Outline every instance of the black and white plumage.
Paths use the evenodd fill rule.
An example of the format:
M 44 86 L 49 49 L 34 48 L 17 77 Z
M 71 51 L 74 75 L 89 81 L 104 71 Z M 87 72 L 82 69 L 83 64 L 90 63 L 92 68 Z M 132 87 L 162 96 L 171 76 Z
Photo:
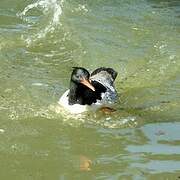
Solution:
M 70 85 L 70 89 L 65 92 L 60 99 L 59 102 L 65 109 L 72 113 L 81 113 L 85 111 L 92 110 L 96 110 L 96 109 L 104 106 L 108 106 L 115 102 L 117 99 L 117 93 L 114 86 L 114 82 L 117 76 L 117 72 L 111 68 L 106 68 L 102 67 L 97 69 L 90 74 L 89 76 L 89 72 L 85 69 L 80 67 L 76 67 L 73 71 L 71 77 Z M 87 84 L 82 84 L 81 79 L 85 79 Z
M 117 72 L 114 69 L 110 68 L 101 67 L 92 72 L 91 75 L 90 79 L 92 83 L 92 84 L 95 88 L 96 91 L 100 93 L 100 99 L 102 104 L 111 104 L 116 102 L 118 97 L 117 92 L 114 86 L 114 82 L 117 76 Z

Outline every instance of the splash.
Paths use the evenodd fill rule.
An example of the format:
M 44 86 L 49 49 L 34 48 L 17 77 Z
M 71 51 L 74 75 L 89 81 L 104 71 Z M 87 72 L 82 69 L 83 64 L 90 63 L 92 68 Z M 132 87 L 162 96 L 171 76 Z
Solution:
M 63 107 L 62 107 L 58 104 L 51 104 L 48 108 L 53 115 L 59 117 L 63 122 L 64 123 L 70 125 L 74 127 L 78 127 L 82 125 L 84 126 L 91 127 L 97 127 L 97 126 L 106 128 L 107 129 L 115 129 L 129 127 L 137 127 L 139 124 L 140 119 L 138 116 L 134 116 L 126 112 L 118 112 L 118 111 L 112 114 L 107 115 L 100 111 L 93 112 L 91 111 L 79 114 L 70 114 L 69 112 L 65 111 Z
M 40 39 L 45 38 L 48 33 L 50 32 L 53 33 L 57 26 L 61 25 L 60 18 L 60 17 L 62 14 L 62 9 L 64 1 L 65 0 L 59 0 L 61 1 L 55 0 L 38 0 L 37 2 L 30 4 L 27 6 L 25 8 L 21 13 L 17 14 L 20 18 L 29 23 L 30 23 L 30 21 L 27 16 L 27 13 L 34 9 L 35 9 L 42 12 L 43 14 L 43 18 L 48 19 L 50 19 L 46 23 L 45 28 L 44 26 L 37 30 L 37 32 L 36 32 L 31 35 L 26 36 L 22 35 L 22 39 L 26 42 L 27 46 L 29 46 L 34 42 L 35 42 Z M 28 26 L 32 26 L 30 25 L 28 24 Z M 36 24 L 38 23 L 36 22 L 35 22 Z
M 77 115 L 71 114 L 58 104 L 52 104 L 47 108 L 54 113 L 55 113 L 54 116 L 57 115 L 57 116 L 60 115 L 59 118 L 61 115 L 63 122 L 67 122 L 69 124 L 67 125 L 77 126 L 81 125 L 85 123 L 87 118 L 86 113 L 85 114 L 81 113 L 83 114 L 75 114 Z

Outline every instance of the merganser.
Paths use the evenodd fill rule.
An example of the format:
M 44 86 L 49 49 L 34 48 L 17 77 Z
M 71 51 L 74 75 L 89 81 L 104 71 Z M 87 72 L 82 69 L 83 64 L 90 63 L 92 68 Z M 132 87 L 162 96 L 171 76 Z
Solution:
M 73 67 L 73 71 L 71 75 L 70 83 L 70 87 L 60 98 L 58 103 L 71 113 L 81 113 L 85 111 L 87 111 L 88 108 L 84 102 L 83 96 L 84 92 L 87 88 L 91 90 L 89 91 L 95 91 L 95 89 L 91 83 L 89 79 L 90 75 L 88 71 L 84 68 L 80 67 Z
M 70 85 L 70 89 L 65 92 L 60 99 L 58 103 L 71 113 L 81 113 L 90 110 L 95 110 L 101 107 L 106 106 L 113 103 L 117 98 L 117 93 L 113 84 L 117 76 L 117 72 L 115 71 L 111 68 L 106 68 L 102 67 L 97 69 L 91 73 L 91 77 L 88 71 L 84 68 L 80 67 L 75 67 L 71 75 Z

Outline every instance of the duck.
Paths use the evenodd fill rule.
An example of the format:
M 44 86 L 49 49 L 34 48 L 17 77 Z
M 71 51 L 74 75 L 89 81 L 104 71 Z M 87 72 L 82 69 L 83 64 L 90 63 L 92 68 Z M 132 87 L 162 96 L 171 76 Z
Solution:
M 86 69 L 82 67 L 73 67 L 73 70 L 71 74 L 69 89 L 64 92 L 64 93 L 59 100 L 58 103 L 68 111 L 73 114 L 78 114 L 87 111 L 88 107 L 89 108 L 84 101 L 84 90 L 85 92 L 88 88 L 91 91 L 95 91 L 95 89 L 91 83 L 90 80 L 90 74 L 87 69 Z
M 58 103 L 71 113 L 73 114 L 77 114 L 85 112 L 85 111 L 96 110 L 104 105 L 105 106 L 114 103 L 117 98 L 117 92 L 113 84 L 117 76 L 117 72 L 114 69 L 110 68 L 101 67 L 96 69 L 90 74 L 87 69 L 86 69 L 82 67 L 73 67 L 73 69 L 70 80 L 70 85 L 68 90 L 66 90 L 59 100 Z

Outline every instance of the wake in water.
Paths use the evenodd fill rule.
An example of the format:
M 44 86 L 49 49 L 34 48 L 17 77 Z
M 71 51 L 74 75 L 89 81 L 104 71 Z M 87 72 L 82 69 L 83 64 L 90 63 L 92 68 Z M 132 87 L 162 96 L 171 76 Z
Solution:
M 31 35 L 29 35 L 26 37 L 22 36 L 22 38 L 27 44 L 27 46 L 29 46 L 34 42 L 45 37 L 49 32 L 53 32 L 58 25 L 61 25 L 60 21 L 60 17 L 62 13 L 62 9 L 64 1 L 65 0 L 59 0 L 61 1 L 55 0 L 38 0 L 37 2 L 30 4 L 27 6 L 25 8 L 21 13 L 17 14 L 20 17 L 24 20 L 28 22 L 29 22 L 28 18 L 26 17 L 27 13 L 34 9 L 41 11 L 45 16 L 43 17 L 50 20 L 46 23 L 45 27 L 40 28 L 38 31 Z
M 130 114 L 125 111 L 119 111 L 119 110 L 109 114 L 106 114 L 101 111 L 97 111 L 92 113 L 91 111 L 79 114 L 73 115 L 75 114 L 70 114 L 70 113 L 64 110 L 64 108 L 57 104 L 52 104 L 47 108 L 49 109 L 49 113 L 53 114 L 55 119 L 55 117 L 59 119 L 59 118 L 66 124 L 73 126 L 82 126 L 80 125 L 87 126 L 98 126 L 111 129 L 129 127 L 134 127 L 138 126 L 141 122 L 141 121 L 140 117 Z

